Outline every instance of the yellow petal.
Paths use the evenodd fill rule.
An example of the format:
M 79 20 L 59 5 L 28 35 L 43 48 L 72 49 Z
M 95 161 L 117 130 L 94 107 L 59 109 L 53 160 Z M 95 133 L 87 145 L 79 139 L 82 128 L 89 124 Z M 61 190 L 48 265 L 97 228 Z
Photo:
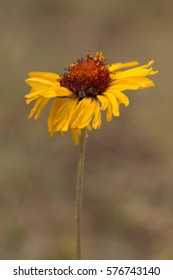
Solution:
M 136 67 L 136 69 L 140 69 L 144 68 L 145 69 L 150 67 L 154 64 L 154 60 L 152 60 L 147 63 L 147 64 Z
M 88 126 L 90 123 L 93 117 L 94 112 L 95 108 L 95 104 L 92 104 L 91 107 L 90 112 L 87 112 L 89 113 L 83 115 L 83 117 L 79 123 L 77 124 L 77 128 L 81 129 L 87 127 L 88 127 Z
M 34 77 L 30 78 L 29 78 L 25 80 L 27 84 L 28 83 L 31 87 L 34 87 L 38 89 L 47 89 L 53 86 L 55 86 L 59 85 L 59 82 L 46 79 Z
M 59 131 L 59 130 L 63 131 L 67 131 L 69 126 L 70 120 L 77 102 L 77 99 L 70 99 L 61 106 L 56 115 L 54 120 L 53 124 L 56 124 L 55 131 Z
M 110 122 L 112 119 L 112 107 L 110 103 L 109 101 L 106 114 L 107 121 Z
M 121 63 L 121 62 L 113 64 L 110 66 L 109 67 L 109 71 L 113 72 L 123 68 L 126 68 L 136 66 L 140 64 L 136 61 L 131 61 L 133 62 Z
M 115 94 L 116 98 L 122 103 L 125 105 L 126 108 L 129 104 L 129 99 L 125 94 L 120 91 L 116 91 Z
M 135 90 L 144 88 L 153 87 L 154 85 L 153 81 L 145 77 L 128 77 L 130 78 L 126 78 L 118 79 L 110 83 L 110 87 L 107 89 L 116 90 Z
M 147 68 L 150 67 L 154 62 L 153 60 L 151 61 L 147 64 L 142 66 L 136 67 L 135 68 L 124 71 L 116 72 L 114 76 L 115 76 L 116 79 L 122 78 L 133 77 L 144 76 L 153 75 L 157 74 L 158 71 L 153 71 L 153 69 L 151 68 Z
M 114 87 L 109 87 L 107 91 L 103 93 L 106 94 L 104 93 L 109 93 L 109 92 L 115 96 L 119 101 L 125 105 L 126 108 L 129 104 L 129 99 L 125 94 L 120 91 L 117 91 L 119 90 L 112 88 Z
M 52 98 L 57 96 L 56 92 L 55 91 L 55 90 L 50 88 L 49 90 L 45 90 L 44 93 L 43 91 L 41 95 L 44 97 L 48 98 Z
M 88 130 L 91 131 L 92 131 L 92 126 L 89 124 L 87 127 Z
M 29 118 L 31 118 L 34 114 L 36 111 L 42 100 L 42 98 L 39 98 L 35 103 L 33 108 L 32 108 L 28 117 Z
M 32 98 L 37 97 L 37 98 L 42 96 L 44 92 L 41 88 L 41 90 L 36 89 L 38 90 L 33 90 L 33 88 L 29 94 L 25 95 L 25 98 Z
M 87 127 L 91 120 L 92 119 L 95 107 L 95 103 L 93 99 L 92 101 L 91 98 L 85 98 L 79 102 L 80 104 L 77 105 L 73 114 L 73 117 L 71 121 L 71 127 L 74 128 L 83 129 L 81 128 Z
M 92 122 L 92 125 L 94 129 L 96 129 L 100 128 L 101 124 L 101 117 L 100 106 L 98 102 L 96 101 L 95 100 L 96 104 L 94 114 L 94 118 Z
M 77 100 L 78 99 L 68 99 L 66 98 L 64 102 L 60 108 L 58 110 L 54 119 L 53 124 L 55 124 L 61 121 L 65 116 L 65 115 L 69 113 L 71 102 L 73 103 L 75 101 L 76 104 Z
M 108 107 L 108 101 L 106 97 L 102 95 L 97 95 L 97 97 L 102 104 L 102 107 L 101 108 L 103 111 L 107 109 L 106 108 Z
M 109 101 L 112 106 L 112 112 L 114 116 L 119 116 L 119 107 L 118 102 L 114 94 L 113 94 L 109 92 L 105 92 L 104 95 Z
M 35 96 L 35 97 L 28 99 L 25 100 L 26 104 L 29 104 L 34 100 L 38 99 L 38 96 Z
M 112 117 L 112 106 L 109 100 L 106 95 L 102 95 L 101 97 L 101 95 L 97 95 L 97 98 L 101 101 L 102 105 L 102 106 L 101 110 L 105 110 L 107 109 L 106 115 L 107 121 L 111 121 Z
M 58 110 L 62 105 L 65 102 L 63 98 L 55 98 L 55 99 L 51 107 L 50 113 L 48 119 L 48 130 L 52 136 L 53 134 L 54 136 L 55 130 L 55 126 L 57 125 L 53 124 L 55 116 L 56 116 Z
M 73 92 L 72 92 L 68 89 L 64 87 L 58 86 L 55 88 L 54 88 L 56 95 L 57 96 L 62 97 L 66 97 L 74 95 L 73 94 Z
M 36 113 L 34 118 L 37 119 L 40 115 L 43 109 L 48 102 L 50 100 L 47 98 L 42 98 L 42 101 L 39 106 Z
M 49 100 L 49 99 L 42 97 L 40 97 L 36 102 L 30 113 L 29 118 L 31 118 L 36 112 L 35 119 L 36 119 L 38 118 L 42 110 L 45 106 Z
M 80 101 L 78 103 L 73 113 L 73 115 L 71 119 L 71 127 L 73 127 L 72 125 L 73 123 L 77 123 L 84 113 L 87 107 L 91 105 L 91 99 L 89 98 L 85 98 Z
M 77 129 L 72 129 L 71 127 L 71 132 L 73 141 L 76 146 L 78 143 L 79 134 L 79 130 Z

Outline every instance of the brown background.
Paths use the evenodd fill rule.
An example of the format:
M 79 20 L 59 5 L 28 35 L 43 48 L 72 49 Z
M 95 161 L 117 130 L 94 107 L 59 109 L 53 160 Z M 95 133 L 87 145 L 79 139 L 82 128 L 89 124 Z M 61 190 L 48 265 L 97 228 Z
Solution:
M 29 71 L 47 71 L 63 73 L 63 68 L 85 54 L 89 48 L 94 55 L 96 51 L 103 51 L 109 63 L 136 60 L 143 64 L 152 59 L 156 61 L 154 68 L 159 70 L 159 74 L 153 78 L 156 84 L 156 88 L 135 92 L 129 91 L 130 105 L 127 109 L 121 106 L 121 117 L 113 119 L 111 123 L 104 122 L 101 129 L 90 134 L 87 144 L 83 212 L 83 255 L 84 259 L 173 259 L 173 153 L 172 72 L 173 58 L 172 53 L 173 33 L 172 2 L 167 0 L 109 0 L 105 1 L 95 0 L 82 1 L 78 0 L 69 1 L 65 0 L 0 0 L 0 7 L 0 51 L 1 57 L 0 70 L 1 80 L 0 125 L 1 129 L 0 146 L 0 259 L 72 259 L 74 246 L 74 193 L 78 148 L 71 142 L 71 135 L 50 137 L 47 131 L 47 119 L 50 103 L 37 121 L 26 119 L 32 106 L 25 106 L 24 96 L 30 89 L 24 82 Z

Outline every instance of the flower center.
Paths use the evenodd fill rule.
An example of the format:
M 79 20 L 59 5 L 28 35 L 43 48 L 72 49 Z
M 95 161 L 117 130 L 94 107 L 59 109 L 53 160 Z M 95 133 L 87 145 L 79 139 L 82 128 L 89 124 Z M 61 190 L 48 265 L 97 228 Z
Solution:
M 102 53 L 96 53 L 96 57 L 94 59 L 90 54 L 90 52 L 87 53 L 87 57 L 85 60 L 84 58 L 78 59 L 76 63 L 72 64 L 62 76 L 61 75 L 60 85 L 67 88 L 73 92 L 75 96 L 76 96 L 82 99 L 82 98 L 87 97 L 95 97 L 99 94 L 103 94 L 102 93 L 106 88 L 111 79 L 110 78 L 110 74 L 106 60 L 103 56 Z

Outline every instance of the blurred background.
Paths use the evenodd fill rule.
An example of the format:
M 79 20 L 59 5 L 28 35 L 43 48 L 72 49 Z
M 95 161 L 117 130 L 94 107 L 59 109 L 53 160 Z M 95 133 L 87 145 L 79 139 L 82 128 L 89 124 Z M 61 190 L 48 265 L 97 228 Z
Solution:
M 128 108 L 121 107 L 121 117 L 113 119 L 111 123 L 104 121 L 101 130 L 90 133 L 87 143 L 84 183 L 83 214 L 83 259 L 173 259 L 173 130 L 172 121 L 173 117 L 172 72 L 173 58 L 172 53 L 173 35 L 173 20 L 172 16 L 173 2 L 157 0 L 109 0 L 105 1 L 93 0 L 84 1 L 76 0 L 15 0 L 0 0 L 0 18 L 1 40 L 0 49 L 1 59 L 0 70 L 1 80 L 0 125 L 1 129 L 0 146 L 0 259 L 73 259 L 74 243 L 74 204 L 76 169 L 78 148 L 73 144 L 70 133 L 63 137 L 58 134 L 51 138 L 47 131 L 47 120 L 50 104 L 46 107 L 37 121 L 27 119 L 31 106 L 25 105 L 24 96 L 30 90 L 24 81 L 30 71 L 47 71 L 60 73 L 78 58 L 85 55 L 88 49 L 93 55 L 97 51 L 102 51 L 110 63 L 137 60 L 143 65 L 151 59 L 155 60 L 154 69 L 159 69 L 159 75 L 151 77 L 156 84 L 155 88 L 138 91 L 125 91 L 131 100 Z

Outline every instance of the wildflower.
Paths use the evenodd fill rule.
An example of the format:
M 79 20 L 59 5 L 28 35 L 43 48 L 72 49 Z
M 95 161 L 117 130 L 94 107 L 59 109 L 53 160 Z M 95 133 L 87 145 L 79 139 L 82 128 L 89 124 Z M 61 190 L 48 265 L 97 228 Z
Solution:
M 26 95 L 26 103 L 28 104 L 33 101 L 36 100 L 35 104 L 30 113 L 29 118 L 33 116 L 36 120 L 45 106 L 52 97 L 54 99 L 52 103 L 48 120 L 48 130 L 52 136 L 56 132 L 60 132 L 62 135 L 70 129 L 71 130 L 73 139 L 76 144 L 78 143 L 78 136 L 80 135 L 83 128 L 87 128 L 89 130 L 101 128 L 101 111 L 106 111 L 106 115 L 107 121 L 111 121 L 113 116 L 119 117 L 119 106 L 122 102 L 126 107 L 129 105 L 129 98 L 121 91 L 128 90 L 134 90 L 154 87 L 154 82 L 146 77 L 158 73 L 152 69 L 153 60 L 147 64 L 142 66 L 136 61 L 124 63 L 117 63 L 109 65 L 101 52 L 97 52 L 94 59 L 88 51 L 87 53 L 86 60 L 83 58 L 79 59 L 74 63 L 61 75 L 45 72 L 29 72 L 29 78 L 25 80 L 32 88 L 30 93 Z M 130 69 L 122 71 L 122 68 L 134 67 Z

